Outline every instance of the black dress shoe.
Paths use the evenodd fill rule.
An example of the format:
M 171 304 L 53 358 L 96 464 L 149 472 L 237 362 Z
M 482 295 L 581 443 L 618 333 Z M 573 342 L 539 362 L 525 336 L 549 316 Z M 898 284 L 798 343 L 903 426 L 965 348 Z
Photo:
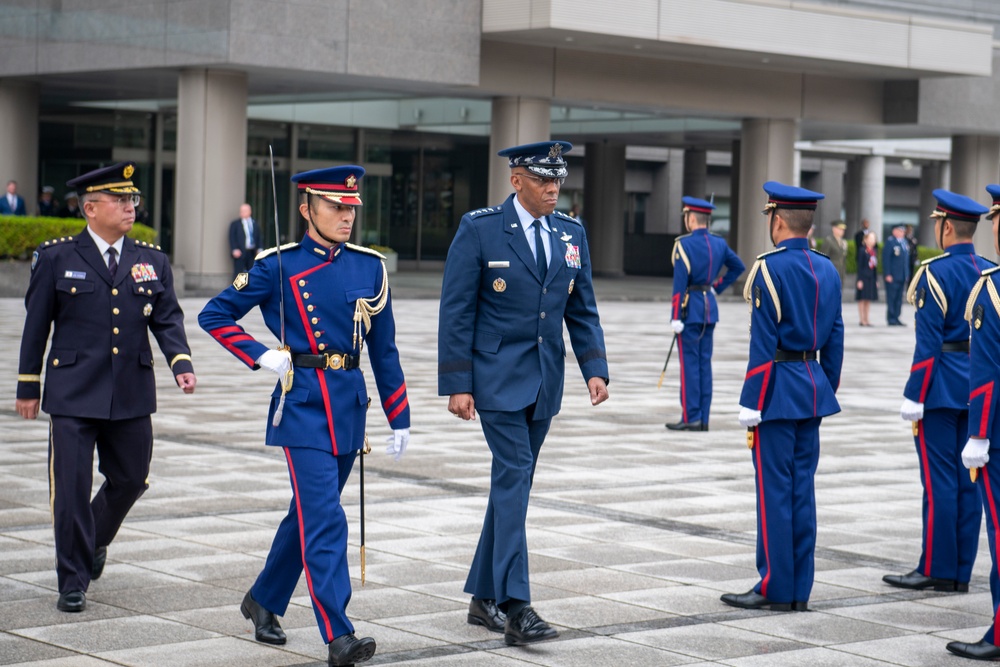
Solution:
M 524 607 L 518 612 L 512 616 L 507 617 L 505 626 L 504 635 L 505 642 L 507 646 L 524 645 L 558 638 L 559 633 L 546 622 L 537 615 L 530 605 Z
M 903 575 L 887 575 L 883 576 L 882 580 L 889 585 L 896 587 L 915 590 L 920 590 L 931 588 L 936 591 L 955 592 L 968 592 L 968 584 L 949 579 L 940 579 L 926 576 L 915 570 L 907 574 Z
M 95 550 L 92 567 L 92 574 L 91 579 L 96 580 L 100 578 L 103 573 L 106 561 L 107 553 L 107 547 L 99 547 Z
M 794 611 L 804 612 L 808 611 L 808 601 L 793 601 L 791 604 L 791 610 Z
M 376 650 L 376 643 L 373 638 L 367 637 L 359 639 L 353 634 L 346 634 L 337 638 L 332 642 L 328 644 L 328 666 L 333 667 L 350 667 L 357 663 L 369 660 L 374 654 Z
M 704 422 L 681 422 L 665 425 L 667 429 L 678 431 L 708 431 L 708 424 Z
M 721 595 L 721 601 L 728 605 L 745 609 L 769 609 L 773 611 L 790 611 L 793 607 L 793 603 L 781 603 L 773 602 L 752 590 L 742 594 L 735 594 L 729 593 Z M 797 603 L 805 605 L 807 603 Z
M 480 625 L 493 632 L 502 633 L 505 631 L 505 626 L 506 616 L 497 606 L 495 600 L 473 598 L 470 602 L 467 618 L 467 622 L 472 625 Z
M 57 607 L 60 611 L 73 613 L 78 612 L 82 612 L 86 606 L 86 599 L 84 591 L 69 591 L 71 592 L 61 593 L 57 603 Z
M 256 640 L 265 643 L 276 645 L 282 645 L 286 643 L 287 639 L 275 615 L 260 605 L 252 596 L 251 591 L 248 591 L 243 600 L 240 609 L 244 617 L 254 623 Z
M 1000 648 L 983 640 L 977 643 L 949 642 L 946 647 L 949 652 L 959 656 L 977 660 L 995 660 L 1000 658 Z

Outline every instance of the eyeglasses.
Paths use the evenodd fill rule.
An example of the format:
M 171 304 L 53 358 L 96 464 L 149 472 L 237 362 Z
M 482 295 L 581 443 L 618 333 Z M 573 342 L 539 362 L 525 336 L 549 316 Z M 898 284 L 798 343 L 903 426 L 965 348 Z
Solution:
M 553 183 L 560 186 L 565 182 L 565 178 L 545 178 L 525 173 L 519 173 L 518 175 L 529 179 L 533 181 L 538 185 L 545 186 Z
M 130 204 L 134 207 L 138 206 L 141 198 L 140 195 L 122 195 L 120 196 L 97 200 L 102 202 L 114 204 L 121 208 L 125 208 Z

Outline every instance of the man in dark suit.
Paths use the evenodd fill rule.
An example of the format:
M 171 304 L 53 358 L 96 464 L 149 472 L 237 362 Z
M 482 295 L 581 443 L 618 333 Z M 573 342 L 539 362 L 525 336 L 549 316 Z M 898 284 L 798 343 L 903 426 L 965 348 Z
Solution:
M 883 245 L 882 258 L 882 266 L 885 282 L 887 309 L 887 322 L 889 326 L 905 326 L 903 322 L 899 319 L 900 315 L 903 296 L 909 276 L 910 265 L 909 248 L 905 236 L 905 226 L 900 224 L 893 227 L 892 234 Z
M 24 216 L 27 214 L 24 199 L 17 194 L 17 181 L 11 180 L 7 182 L 6 195 L 0 198 L 0 215 L 11 215 Z
M 439 318 L 438 393 L 449 398 L 448 410 L 461 419 L 474 420 L 477 408 L 493 459 L 490 494 L 481 536 L 465 587 L 472 596 L 467 621 L 504 634 L 507 645 L 521 645 L 551 639 L 559 634 L 531 609 L 525 522 L 531 485 L 539 451 L 554 415 L 560 411 L 565 369 L 564 320 L 593 405 L 607 400 L 608 369 L 603 334 L 595 302 L 586 233 L 574 218 L 555 212 L 560 187 L 568 172 L 563 154 L 573 147 L 566 141 L 549 141 L 501 150 L 498 155 L 508 158 L 514 195 L 498 206 L 465 213 L 446 259 Z
M 229 228 L 229 240 L 233 262 L 233 279 L 240 273 L 248 272 L 254 263 L 254 259 L 261 245 L 261 238 L 259 225 L 252 217 L 252 207 L 245 203 L 240 208 L 240 217 L 232 221 Z
M 135 200 L 139 191 L 131 182 L 135 163 L 124 162 L 79 176 L 66 184 L 80 190 L 87 225 L 79 234 L 46 242 L 35 251 L 25 303 L 27 312 L 22 335 L 15 408 L 24 419 L 36 419 L 40 407 L 50 415 L 49 460 L 60 610 L 75 613 L 85 609 L 88 585 L 102 575 L 107 549 L 132 505 L 146 491 L 153 441 L 150 414 L 156 410 L 153 356 L 148 339 L 151 331 L 165 355 L 177 383 L 184 393 L 193 393 L 196 384 L 181 311 L 174 292 L 172 272 L 166 255 L 156 246 L 124 237 L 133 226 Z M 105 481 L 91 500 L 93 457 L 95 443 Z M 51 328 L 53 335 L 47 362 L 44 398 L 40 405 L 43 357 Z

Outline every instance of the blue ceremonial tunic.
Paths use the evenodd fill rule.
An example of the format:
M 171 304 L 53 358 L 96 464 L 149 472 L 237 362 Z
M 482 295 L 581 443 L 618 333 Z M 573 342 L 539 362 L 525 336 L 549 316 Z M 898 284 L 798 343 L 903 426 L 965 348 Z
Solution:
M 822 417 L 840 412 L 835 393 L 839 385 L 843 355 L 843 323 L 841 313 L 841 284 L 837 270 L 827 257 L 809 249 L 806 238 L 790 238 L 779 243 L 776 250 L 757 257 L 743 292 L 751 307 L 750 346 L 748 368 L 739 404 L 762 412 L 762 422 L 754 429 L 752 457 L 756 473 L 758 522 L 757 565 L 761 578 L 754 590 L 775 603 L 808 602 L 813 582 L 816 527 L 814 477 L 819 455 L 819 428 Z M 820 358 L 778 361 L 779 351 Z
M 972 242 L 950 245 L 945 254 L 923 262 L 914 277 L 907 294 L 908 299 L 915 307 L 916 341 L 910 375 L 904 389 L 905 398 L 924 405 L 924 417 L 916 426 L 915 442 L 923 490 L 922 508 L 923 528 L 922 550 L 917 570 L 926 576 L 965 583 L 969 581 L 977 551 L 981 512 L 979 497 L 961 461 L 961 451 L 967 439 L 970 360 L 968 352 L 962 346 L 969 340 L 969 327 L 964 317 L 968 296 L 983 271 L 995 264 L 975 254 Z
M 721 236 L 709 233 L 706 229 L 698 229 L 676 239 L 672 255 L 673 275 L 672 319 L 684 321 L 685 329 L 678 337 L 678 348 L 680 355 L 680 396 L 683 423 L 708 423 L 712 398 L 712 377 L 711 360 L 713 348 L 714 327 L 718 320 L 718 308 L 716 296 L 734 282 L 745 271 L 745 265 Z

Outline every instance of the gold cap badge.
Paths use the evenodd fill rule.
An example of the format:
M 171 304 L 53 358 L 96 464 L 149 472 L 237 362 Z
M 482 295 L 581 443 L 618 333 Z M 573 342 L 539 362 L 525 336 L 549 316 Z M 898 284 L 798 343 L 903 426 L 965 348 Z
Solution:
M 134 172 L 134 167 L 130 164 L 125 166 L 123 173 L 123 177 L 126 179 L 130 179 Z

